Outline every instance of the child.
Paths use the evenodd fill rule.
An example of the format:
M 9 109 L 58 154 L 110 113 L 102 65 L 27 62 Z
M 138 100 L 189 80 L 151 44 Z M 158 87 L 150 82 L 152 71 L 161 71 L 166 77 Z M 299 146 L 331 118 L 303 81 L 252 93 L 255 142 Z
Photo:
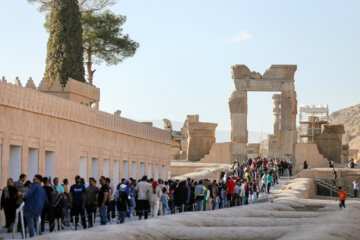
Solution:
M 345 207 L 345 202 L 347 193 L 343 190 L 342 191 L 342 187 L 339 187 L 339 191 L 337 200 L 339 199 L 340 201 L 339 206 L 341 211 L 342 207 L 346 208 Z
M 162 207 L 162 211 L 164 215 L 168 215 L 169 209 L 168 203 L 169 197 L 167 193 L 167 188 L 165 187 L 163 187 L 162 192 L 163 193 L 161 197 Z

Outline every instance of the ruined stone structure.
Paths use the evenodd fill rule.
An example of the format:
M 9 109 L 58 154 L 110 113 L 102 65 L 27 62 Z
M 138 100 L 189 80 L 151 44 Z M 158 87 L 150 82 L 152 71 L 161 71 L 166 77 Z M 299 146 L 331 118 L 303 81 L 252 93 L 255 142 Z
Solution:
M 192 161 L 198 161 L 204 157 L 204 156 L 210 152 L 212 146 L 215 142 L 215 130 L 218 125 L 219 124 L 213 123 L 190 122 L 188 124 L 188 141 L 187 160 Z
M 341 163 L 342 161 L 342 156 L 341 158 L 342 150 L 342 139 L 345 132 L 344 130 L 344 126 L 342 125 L 322 125 L 322 129 L 320 134 L 314 136 L 314 142 L 317 146 L 319 150 L 320 154 L 321 154 L 326 158 L 329 160 L 333 160 L 336 163 Z
M 213 123 L 199 122 L 199 115 L 188 115 L 181 130 L 182 131 L 173 131 L 171 122 L 167 119 L 164 119 L 164 128 L 172 132 L 172 141 L 171 160 L 181 160 L 198 161 L 202 158 L 209 153 L 212 146 L 216 141 L 215 136 L 215 131 L 217 124 Z
M 248 144 L 247 148 L 248 152 L 248 157 L 252 159 L 259 157 L 260 157 L 260 143 L 251 143 L 253 144 Z
M 349 157 L 350 150 L 349 148 L 349 144 L 343 144 L 342 147 L 341 157 L 341 161 L 342 163 L 346 163 L 350 160 Z
M 75 102 L 79 103 L 83 105 L 95 108 L 99 110 L 100 93 L 100 89 L 94 86 L 74 80 L 70 78 L 64 88 L 62 86 L 58 80 L 54 82 L 50 89 L 45 79 L 42 80 L 39 86 L 38 91 L 39 91 L 59 97 Z M 32 79 L 30 83 L 32 89 L 36 89 Z M 27 88 L 29 84 L 29 79 L 27 86 Z M 121 110 L 120 112 L 119 116 L 121 114 Z
M 67 86 L 63 90 L 56 87 L 60 84 L 56 82 L 50 89 L 44 89 L 41 82 L 38 92 L 31 78 L 23 88 L 18 78 L 15 84 L 7 83 L 4 78 L 0 83 L 0 164 L 1 168 L 0 187 L 4 186 L 8 177 L 18 179 L 20 173 L 27 173 L 30 179 L 37 173 L 47 176 L 66 178 L 73 182 L 74 176 L 79 174 L 86 179 L 91 176 L 97 179 L 102 175 L 110 177 L 116 183 L 122 178 L 138 178 L 146 174 L 150 177 L 167 179 L 170 162 L 171 132 L 153 127 L 146 123 L 141 123 L 120 117 L 120 113 L 111 114 L 99 111 L 94 106 L 98 107 L 99 99 L 99 89 L 70 79 Z
M 280 138 L 280 154 L 285 157 L 292 158 L 294 153 L 293 150 L 297 138 L 296 125 L 297 103 L 294 82 L 294 76 L 297 66 L 295 65 L 273 65 L 262 75 L 257 72 L 251 72 L 247 66 L 243 65 L 232 66 L 232 78 L 235 84 L 235 88 L 229 100 L 229 105 L 231 117 L 231 138 L 232 144 L 231 148 L 232 160 L 237 159 L 241 161 L 247 161 L 247 145 L 248 141 L 247 120 L 247 91 L 266 91 L 281 92 L 279 104 L 281 103 L 280 122 L 280 129 L 278 129 Z

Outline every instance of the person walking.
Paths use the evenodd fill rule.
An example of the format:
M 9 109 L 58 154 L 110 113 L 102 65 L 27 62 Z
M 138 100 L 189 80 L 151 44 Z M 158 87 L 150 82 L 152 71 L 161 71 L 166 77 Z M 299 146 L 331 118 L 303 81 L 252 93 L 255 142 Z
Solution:
M 65 226 L 69 227 L 70 225 L 71 220 L 70 219 L 70 209 L 69 205 L 71 204 L 70 201 L 69 184 L 69 182 L 67 178 L 65 178 L 64 180 L 63 178 L 63 182 L 62 186 L 64 190 L 64 192 L 63 197 L 64 195 L 63 202 L 63 222 L 64 226 Z
M 345 203 L 347 193 L 343 190 L 342 191 L 342 187 L 340 186 L 338 187 L 339 191 L 338 196 L 336 200 L 340 200 L 339 206 L 340 208 L 341 211 L 343 206 L 345 208 L 346 208 Z
M 184 209 L 185 211 L 185 207 L 187 192 L 186 185 L 186 181 L 182 181 L 178 184 L 180 185 L 174 190 L 174 198 L 175 208 L 178 209 L 178 212 L 183 212 Z
M 241 190 L 240 186 L 240 182 L 238 182 L 240 181 L 236 182 L 236 184 L 234 188 L 233 198 L 234 206 L 240 206 L 240 194 Z
M 54 220 L 55 218 L 60 226 L 60 224 L 62 221 L 63 223 L 64 215 L 64 202 L 66 198 L 66 196 L 65 191 L 63 186 L 59 184 L 59 178 L 55 177 L 53 180 L 54 186 L 54 191 L 50 194 L 52 194 L 52 200 L 51 204 L 52 206 Z M 58 227 L 63 229 L 63 226 Z
M 90 177 L 89 180 L 89 187 L 85 189 L 84 201 L 83 205 L 86 210 L 88 218 L 88 226 L 89 228 L 93 227 L 95 220 L 97 209 L 97 197 L 99 192 L 99 188 L 96 185 L 96 181 L 94 178 Z
M 72 198 L 71 214 L 71 218 L 72 218 L 75 230 L 77 230 L 77 227 L 79 219 L 78 220 L 80 214 L 81 216 L 81 220 L 83 228 L 86 229 L 87 227 L 84 208 L 83 202 L 84 203 L 85 186 L 81 183 L 81 177 L 76 175 L 75 180 L 75 184 L 71 186 L 70 190 L 71 200 Z M 75 217 L 75 221 L 74 223 L 74 219 Z
M 304 161 L 303 166 L 304 171 L 306 169 L 308 169 L 308 166 L 307 161 Z
M 125 184 L 121 184 L 117 189 L 114 198 L 118 212 L 118 219 L 117 223 L 120 224 L 124 223 L 129 207 L 130 209 L 131 203 L 129 197 L 129 195 L 126 190 L 128 187 L 125 181 Z
M 8 233 L 12 231 L 13 223 L 14 225 L 16 217 L 16 213 L 17 203 L 16 205 L 17 195 L 18 191 L 15 186 L 12 178 L 7 179 L 7 185 L 3 190 L 1 198 L 1 205 L 0 209 L 2 210 L 3 208 L 5 215 L 6 223 L 5 228 L 9 229 L 8 230 Z
M 161 191 L 160 186 L 159 186 L 157 181 L 153 181 L 151 190 L 149 192 L 149 201 L 151 213 L 151 215 L 153 218 L 158 216 L 159 207 L 161 196 Z
M 267 193 L 270 194 L 270 189 L 272 181 L 271 176 L 269 171 L 266 176 L 267 186 Z
M 198 185 L 195 188 L 195 193 L 196 207 L 195 211 L 202 211 L 204 198 L 204 194 L 206 190 L 206 189 L 203 185 L 203 180 L 200 180 Z
M 106 178 L 106 184 L 108 185 L 109 189 L 109 200 L 107 216 L 108 218 L 108 220 L 111 224 L 111 220 L 115 218 L 115 205 L 116 205 L 114 197 L 115 195 L 115 187 L 110 178 Z
M 249 181 L 246 181 L 244 185 L 244 194 L 243 201 L 243 205 L 248 205 L 249 200 L 250 190 Z
M 27 180 L 27 175 L 23 173 L 19 176 L 19 180 L 14 183 L 14 185 L 18 192 L 22 192 L 22 193 L 26 192 L 29 188 L 27 188 L 26 189 L 25 184 Z M 20 213 L 18 213 L 18 228 L 17 230 L 21 232 L 21 227 L 22 229 L 21 223 L 22 225 L 20 218 Z M 16 205 L 19 206 L 22 204 L 23 200 L 23 198 L 18 196 L 18 197 L 16 200 Z M 24 227 L 25 229 L 27 225 L 26 223 L 26 219 L 24 219 Z M 26 237 L 24 236 L 23 236 L 24 238 Z
M 100 181 L 99 180 L 101 187 L 98 196 L 98 205 L 100 213 L 100 221 L 101 225 L 106 225 L 107 223 L 107 213 L 109 198 L 109 187 L 106 183 L 106 178 L 103 176 L 101 176 Z
M 29 236 L 34 238 L 35 234 L 35 226 L 38 226 L 38 220 L 42 212 L 42 211 L 46 204 L 48 204 L 47 200 L 47 196 L 45 190 L 41 187 L 42 177 L 42 176 L 38 174 L 34 176 L 33 183 L 31 186 L 29 190 L 24 193 L 20 192 L 18 192 L 18 196 L 20 196 L 24 198 L 25 199 L 24 214 L 28 227 L 29 231 Z
M 162 211 L 163 215 L 168 215 L 169 213 L 169 207 L 168 203 L 169 197 L 167 192 L 167 188 L 165 187 L 163 187 L 162 192 L 161 200 L 162 204 Z
M 151 189 L 150 186 L 152 185 L 147 182 L 147 177 L 146 175 L 142 177 L 141 181 L 137 184 L 135 189 L 137 193 L 138 197 L 137 208 L 137 214 L 140 220 L 141 220 L 143 215 L 146 220 L 148 218 L 148 214 L 150 210 L 150 206 L 149 202 L 148 195 Z
M 337 174 L 337 173 L 335 169 L 336 168 L 333 168 L 332 179 L 334 185 L 336 186 Z
M 136 207 L 136 187 L 137 183 L 136 179 L 130 179 L 129 184 L 129 190 L 131 205 L 128 211 L 127 216 L 129 217 L 133 216 L 134 211 Z
M 43 189 L 45 190 L 47 197 L 47 203 L 44 208 L 41 215 L 41 232 L 44 232 L 45 230 L 45 221 L 47 220 L 49 223 L 49 231 L 52 232 L 53 232 L 55 226 L 54 221 L 54 210 L 51 205 L 52 201 L 52 194 L 54 190 L 55 192 L 54 188 L 50 186 L 50 180 L 46 177 L 44 177 L 43 180 Z
M 267 172 L 265 172 L 262 177 L 261 182 L 262 182 L 262 186 L 260 191 L 266 193 L 267 191 Z
M 232 179 L 231 180 L 229 176 L 227 179 L 226 195 L 227 193 L 227 206 L 228 208 L 233 206 L 233 198 L 235 183 Z
M 358 179 L 355 179 L 353 182 L 354 197 L 356 198 L 358 196 L 359 186 Z

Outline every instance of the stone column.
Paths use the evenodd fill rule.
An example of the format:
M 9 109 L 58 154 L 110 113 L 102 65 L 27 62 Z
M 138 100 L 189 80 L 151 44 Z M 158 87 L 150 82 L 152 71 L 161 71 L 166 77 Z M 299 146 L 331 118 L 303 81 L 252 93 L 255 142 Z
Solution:
M 229 100 L 229 104 L 231 119 L 231 142 L 232 140 L 231 148 L 232 162 L 236 159 L 241 162 L 247 161 L 247 145 L 248 141 L 247 120 L 247 91 L 239 90 L 235 90 L 232 94 Z
M 273 133 L 276 139 L 280 140 L 280 131 L 281 125 L 280 127 L 281 121 L 281 111 L 280 107 L 281 99 L 281 95 L 279 94 L 273 94 L 272 98 L 274 102 L 275 107 L 274 107 L 273 111 L 274 115 L 274 129 Z
M 296 142 L 297 133 L 296 132 L 296 121 L 297 107 L 296 92 L 292 90 L 286 90 L 282 91 L 281 98 L 281 128 L 280 133 L 281 151 L 282 157 L 287 156 L 293 158 L 293 153 L 294 145 Z

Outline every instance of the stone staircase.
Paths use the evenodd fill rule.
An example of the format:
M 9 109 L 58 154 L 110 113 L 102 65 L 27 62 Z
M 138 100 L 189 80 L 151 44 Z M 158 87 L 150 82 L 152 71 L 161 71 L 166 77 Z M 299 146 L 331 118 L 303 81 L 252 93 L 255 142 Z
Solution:
M 333 196 L 337 196 L 338 192 L 339 192 L 338 187 L 339 186 L 334 185 L 332 180 L 330 179 L 319 178 L 315 179 L 315 181 L 316 185 L 319 186 L 318 185 L 323 187 L 329 190 L 332 197 Z M 345 186 L 342 188 L 347 192 L 347 196 L 351 198 L 354 198 L 354 196 L 350 189 L 349 189 Z

